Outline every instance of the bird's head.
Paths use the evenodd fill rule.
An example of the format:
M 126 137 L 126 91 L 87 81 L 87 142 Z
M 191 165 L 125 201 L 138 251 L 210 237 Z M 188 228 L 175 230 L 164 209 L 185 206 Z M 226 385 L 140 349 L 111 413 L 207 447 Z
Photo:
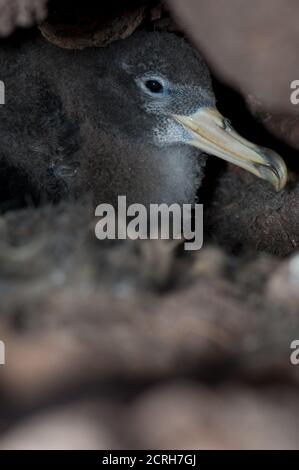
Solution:
M 108 56 L 105 75 L 101 81 L 101 92 L 109 94 L 106 101 L 106 113 L 114 113 L 117 106 L 117 116 L 113 117 L 116 127 L 131 138 L 144 140 L 159 147 L 180 144 L 196 147 L 203 152 L 219 157 L 244 169 L 269 182 L 279 191 L 285 186 L 287 178 L 287 169 L 281 157 L 273 151 L 256 145 L 246 140 L 235 131 L 228 120 L 220 114 L 216 107 L 216 101 L 208 68 L 198 52 L 182 38 L 170 33 L 136 33 L 128 40 L 115 43 L 107 49 Z

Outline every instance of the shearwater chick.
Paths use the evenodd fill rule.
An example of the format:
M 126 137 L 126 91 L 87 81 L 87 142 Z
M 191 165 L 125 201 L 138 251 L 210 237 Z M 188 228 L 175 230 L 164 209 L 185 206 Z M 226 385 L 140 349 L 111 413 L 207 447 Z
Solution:
M 39 191 L 55 199 L 68 195 L 80 197 L 85 193 L 92 193 L 96 203 L 116 203 L 118 195 L 126 195 L 129 203 L 193 203 L 203 177 L 206 154 L 212 154 L 234 163 L 264 179 L 269 180 L 278 191 L 286 183 L 287 173 L 283 160 L 273 152 L 249 143 L 235 132 L 228 121 L 217 110 L 210 76 L 207 66 L 197 51 L 183 39 L 173 34 L 138 32 L 128 39 L 114 43 L 106 48 L 94 48 L 82 50 L 64 50 L 52 45 L 42 38 L 2 45 L 0 51 L 1 78 L 6 86 L 6 105 L 0 108 L 1 131 L 0 150 L 0 161 L 22 172 Z

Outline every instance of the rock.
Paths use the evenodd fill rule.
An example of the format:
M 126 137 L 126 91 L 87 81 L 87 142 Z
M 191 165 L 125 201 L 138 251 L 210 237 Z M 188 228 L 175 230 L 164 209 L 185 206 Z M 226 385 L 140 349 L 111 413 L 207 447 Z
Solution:
M 275 136 L 290 146 L 299 151 L 299 118 L 298 107 L 296 107 L 296 113 L 282 113 L 274 112 L 266 106 L 265 102 L 262 102 L 252 95 L 248 95 L 246 98 L 246 102 L 250 111 L 257 120 L 259 122 L 270 132 Z
M 28 27 L 41 21 L 44 20 L 47 14 L 47 0 L 0 0 L 0 36 L 4 37 L 10 34 L 18 27 Z
M 198 386 L 194 383 L 186 382 L 156 388 L 140 397 L 138 401 L 134 404 L 131 418 L 132 426 L 141 448 L 186 449 L 221 449 L 225 450 L 238 449 L 296 449 L 298 445 L 297 427 L 298 413 L 296 396 L 283 391 L 277 393 L 272 389 L 258 394 L 246 387 L 242 388 L 221 387 L 216 390 Z
M 0 450 L 96 450 L 117 447 L 117 444 L 110 434 L 105 424 L 101 422 L 101 416 L 97 411 L 97 407 L 87 403 L 75 403 L 77 404 L 61 407 L 57 407 L 47 412 L 43 412 L 39 413 L 35 416 L 25 419 L 14 428 L 5 434 L 0 443 Z
M 221 78 L 246 94 L 252 94 L 265 103 L 272 111 L 297 113 L 297 108 L 290 103 L 291 92 L 290 85 L 292 81 L 298 79 L 299 58 L 298 53 L 299 34 L 298 27 L 299 4 L 292 0 L 253 0 L 247 3 L 236 0 L 168 0 L 168 4 L 173 11 L 178 22 L 192 38 L 203 53 L 214 70 Z
M 128 37 L 135 31 L 145 18 L 149 4 L 149 0 L 128 0 L 127 2 L 107 1 L 103 2 L 93 3 L 82 2 L 77 4 L 75 9 L 71 4 L 61 3 L 57 3 L 51 8 L 49 16 L 45 22 L 39 26 L 44 37 L 54 44 L 60 47 L 70 49 L 82 49 L 86 47 L 102 47 L 107 45 L 114 41 Z
M 282 308 L 292 311 L 296 315 L 298 314 L 299 304 L 299 251 L 293 255 L 278 268 L 274 272 L 269 280 L 266 293 L 269 300 L 272 304 L 278 305 Z
M 295 256 L 290 263 L 273 256 L 250 252 L 250 257 L 232 256 L 219 247 L 206 246 L 199 253 L 183 253 L 170 242 L 164 246 L 153 242 L 124 241 L 98 242 L 94 235 L 95 221 L 88 203 L 82 201 L 8 212 L 0 218 L 0 287 L 1 301 L 0 338 L 5 341 L 7 364 L 1 369 L 0 448 L 87 448 L 139 448 L 157 447 L 253 448 L 257 446 L 292 447 L 297 446 L 297 434 L 293 433 L 298 407 L 298 369 L 290 364 L 290 345 L 299 333 L 299 316 L 294 312 L 298 271 L 298 261 Z M 242 180 L 229 185 L 239 198 L 244 190 L 244 203 L 256 192 L 268 205 L 271 197 Z M 89 401 L 95 399 L 95 408 L 76 406 L 83 398 Z M 277 218 L 272 233 L 268 224 L 267 239 L 276 238 Z M 223 200 L 226 216 L 230 209 L 226 195 Z M 248 230 L 247 245 L 254 231 Z M 277 383 L 282 391 L 277 400 Z M 284 201 L 292 192 L 280 195 Z M 277 210 L 278 200 L 274 198 L 273 204 Z M 183 378 L 191 385 L 181 385 Z M 208 421 L 210 432 L 205 431 Z

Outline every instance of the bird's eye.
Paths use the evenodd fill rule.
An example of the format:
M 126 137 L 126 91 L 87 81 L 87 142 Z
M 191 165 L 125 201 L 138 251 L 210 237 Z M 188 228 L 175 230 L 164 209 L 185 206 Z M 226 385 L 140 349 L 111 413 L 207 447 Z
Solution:
M 157 80 L 147 80 L 145 83 L 146 88 L 152 93 L 159 94 L 163 93 L 164 91 L 164 87 L 162 83 Z
M 158 75 L 152 74 L 147 74 L 137 78 L 136 81 L 137 85 L 141 88 L 143 92 L 150 96 L 151 98 L 155 98 L 160 99 L 169 96 L 170 92 L 170 84 L 167 79 Z

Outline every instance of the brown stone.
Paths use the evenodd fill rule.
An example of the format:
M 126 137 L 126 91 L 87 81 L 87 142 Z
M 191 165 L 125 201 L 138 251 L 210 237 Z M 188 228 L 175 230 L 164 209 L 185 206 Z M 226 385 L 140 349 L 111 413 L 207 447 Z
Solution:
M 131 35 L 144 20 L 149 2 L 146 0 L 131 0 L 123 4 L 116 2 L 101 2 L 85 8 L 84 1 L 78 8 L 65 11 L 63 7 L 50 13 L 49 18 L 39 27 L 44 37 L 54 44 L 60 47 L 70 49 L 82 49 L 86 47 L 99 46 L 105 46 L 116 40 L 123 39 Z
M 250 93 L 254 94 L 273 110 L 296 112 L 290 101 L 291 90 L 290 83 L 298 78 L 299 62 L 298 52 L 299 34 L 298 26 L 299 4 L 293 0 L 254 0 L 247 2 L 236 0 L 168 0 L 168 4 L 172 8 L 179 23 L 184 26 L 187 33 L 192 37 L 215 71 L 220 77 L 237 88 L 244 90 L 245 94 Z

